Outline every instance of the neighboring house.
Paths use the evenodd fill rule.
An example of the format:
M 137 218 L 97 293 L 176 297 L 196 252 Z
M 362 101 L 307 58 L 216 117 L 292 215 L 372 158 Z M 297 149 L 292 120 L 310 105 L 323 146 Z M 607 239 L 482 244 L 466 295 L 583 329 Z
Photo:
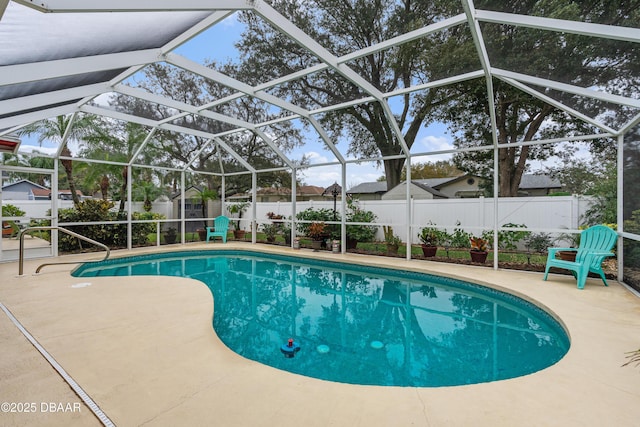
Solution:
M 418 181 L 411 181 L 410 194 L 415 199 L 444 199 L 449 198 L 447 195 L 433 188 Z M 381 200 L 406 200 L 406 181 L 401 183 L 381 196 Z
M 563 185 L 557 180 L 552 178 L 547 175 L 541 175 L 527 174 L 522 177 L 518 192 L 518 196 L 545 196 L 557 192 L 562 191 Z
M 58 198 L 62 200 L 73 200 L 71 191 L 68 189 L 64 190 L 59 190 L 58 193 Z M 85 197 L 81 191 L 82 190 L 76 190 L 77 197 L 81 200 L 85 198 Z
M 2 196 L 3 200 L 49 200 L 50 191 L 48 188 L 24 179 L 11 184 L 8 184 L 2 187 Z
M 417 199 L 450 198 L 476 198 L 485 194 L 481 187 L 485 178 L 466 174 L 457 177 L 437 178 L 412 180 L 411 195 Z M 404 182 L 389 191 L 386 188 L 386 181 L 366 182 L 358 185 L 347 191 L 348 196 L 361 200 L 402 200 L 406 198 L 406 187 Z M 546 175 L 540 175 L 526 174 L 522 178 L 518 196 L 544 196 L 562 190 L 562 184 Z
M 419 181 L 445 194 L 450 198 L 476 198 L 484 195 L 484 191 L 480 187 L 484 180 L 482 177 L 466 174 L 456 177 L 427 179 Z
M 347 195 L 355 199 L 363 201 L 370 200 L 381 200 L 382 195 L 387 192 L 387 185 L 386 181 L 378 181 L 374 182 L 367 182 L 359 184 L 352 188 L 347 191 Z
M 291 189 L 283 187 L 276 188 L 274 187 L 260 188 L 256 192 L 257 202 L 291 202 Z M 315 201 L 332 200 L 332 194 L 324 194 L 325 189 L 322 187 L 308 185 L 306 186 L 299 186 L 296 190 L 296 201 L 308 201 L 313 200 Z M 251 199 L 251 193 L 249 192 L 232 195 L 226 198 L 227 202 L 250 201 Z
M 324 195 L 325 188 L 311 185 L 297 187 L 296 192 L 296 201 L 323 201 L 333 197 L 330 195 Z

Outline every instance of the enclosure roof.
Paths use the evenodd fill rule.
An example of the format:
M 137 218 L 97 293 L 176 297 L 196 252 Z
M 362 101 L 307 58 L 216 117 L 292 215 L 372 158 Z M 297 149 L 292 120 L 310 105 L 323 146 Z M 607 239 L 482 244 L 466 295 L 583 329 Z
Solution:
M 476 7 L 473 0 L 462 0 L 459 14 L 442 18 L 409 32 L 341 56 L 331 52 L 319 42 L 295 26 L 289 19 L 263 0 L 95 0 L 90 2 L 79 0 L 53 0 L 41 2 L 11 0 L 0 2 L 0 46 L 0 136 L 14 133 L 33 122 L 71 113 L 86 113 L 142 124 L 152 132 L 159 129 L 209 139 L 217 148 L 234 158 L 240 169 L 251 172 L 260 171 L 260 166 L 249 161 L 226 143 L 224 138 L 236 132 L 250 132 L 265 142 L 280 160 L 283 168 L 296 168 L 296 162 L 271 139 L 266 127 L 278 121 L 304 120 L 340 163 L 346 163 L 347 153 L 339 150 L 316 118 L 322 114 L 372 102 L 380 104 L 400 149 L 397 155 L 411 156 L 389 100 L 393 97 L 436 88 L 479 77 L 505 82 L 586 122 L 604 135 L 614 136 L 621 134 L 640 121 L 640 89 L 633 87 L 618 91 L 611 80 L 583 88 L 569 76 L 564 82 L 554 76 L 528 75 L 515 68 L 509 69 L 509 60 L 491 57 L 495 47 L 485 44 L 482 32 L 498 25 L 582 37 L 596 41 L 604 40 L 635 48 L 640 41 L 639 24 L 620 26 L 601 23 L 571 21 L 541 16 L 535 12 L 484 10 Z M 298 72 L 256 85 L 251 85 L 177 54 L 175 50 L 240 9 L 251 13 L 308 50 L 317 60 Z M 462 28 L 472 34 L 477 50 L 477 68 L 432 81 L 415 81 L 406 86 L 385 94 L 350 67 L 350 61 L 402 45 L 433 34 L 442 34 L 453 28 Z M 281 111 L 279 118 L 267 122 L 253 122 L 211 111 L 208 105 L 192 105 L 182 99 L 175 99 L 124 84 L 129 78 L 150 65 L 158 63 L 168 64 L 228 88 L 233 94 L 214 102 L 219 104 L 242 97 L 256 98 Z M 312 108 L 299 106 L 291 100 L 275 96 L 268 89 L 310 74 L 325 71 L 336 73 L 360 90 L 362 97 L 349 103 Z M 168 107 L 175 115 L 158 120 L 131 112 L 115 111 L 104 106 L 99 98 L 115 93 Z M 226 125 L 226 131 L 217 133 L 205 129 L 191 128 L 171 123 L 175 117 L 195 116 Z M 564 102 L 571 97 L 587 99 L 606 107 L 596 116 L 591 116 Z

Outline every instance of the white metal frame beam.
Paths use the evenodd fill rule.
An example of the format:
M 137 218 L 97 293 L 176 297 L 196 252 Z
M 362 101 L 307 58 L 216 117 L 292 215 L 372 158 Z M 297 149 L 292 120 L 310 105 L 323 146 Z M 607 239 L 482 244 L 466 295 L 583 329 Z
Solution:
M 109 91 L 109 85 L 105 83 L 94 84 L 76 87 L 17 98 L 9 99 L 0 101 L 0 115 L 29 110 L 36 109 L 46 106 L 60 104 L 73 101 L 87 97 L 93 97 Z
M 143 50 L 90 56 L 21 64 L 0 66 L 0 86 L 31 82 L 88 73 L 97 72 L 153 63 L 158 61 L 162 53 L 160 49 L 149 49 Z
M 249 0 L 180 0 L 177 2 L 174 0 L 154 0 L 152 3 L 147 0 L 112 0 L 101 2 L 97 1 L 69 0 L 50 0 L 44 1 L 22 0 L 14 0 L 15 2 L 42 12 L 58 13 L 105 12 L 132 12 L 175 11 L 195 11 L 218 10 L 240 10 L 253 9 L 253 2 Z
M 531 16 L 481 10 L 476 10 L 475 17 L 479 21 L 491 23 L 512 25 L 521 27 L 525 27 L 550 31 L 567 33 L 632 42 L 640 42 L 640 29 L 628 27 L 606 25 L 542 17 Z
M 499 76 L 538 86 L 545 87 L 567 93 L 595 99 L 615 104 L 630 106 L 636 108 L 640 108 L 640 99 L 636 99 L 612 94 L 606 92 L 587 89 L 573 85 L 519 73 L 495 68 L 491 68 L 491 73 L 497 77 Z

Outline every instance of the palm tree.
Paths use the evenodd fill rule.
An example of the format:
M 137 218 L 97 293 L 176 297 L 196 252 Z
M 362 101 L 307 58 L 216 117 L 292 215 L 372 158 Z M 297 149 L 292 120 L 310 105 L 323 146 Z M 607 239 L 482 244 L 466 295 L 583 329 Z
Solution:
M 47 119 L 33 123 L 21 129 L 18 134 L 28 136 L 38 134 L 38 140 L 40 147 L 45 140 L 55 141 L 61 144 L 66 131 L 72 121 L 72 116 L 58 116 L 51 119 Z M 80 140 L 95 127 L 95 120 L 90 116 L 80 115 L 73 123 L 68 136 L 68 140 Z M 73 161 L 69 159 L 62 159 L 61 162 L 65 171 L 68 183 L 74 205 L 77 206 L 80 201 L 76 191 L 76 187 L 73 175 Z M 72 157 L 66 140 L 60 152 L 60 157 Z
M 199 194 L 198 200 L 201 202 L 202 218 L 207 218 L 207 205 L 209 200 L 213 200 L 217 199 L 218 195 L 216 191 L 208 188 L 204 188 Z M 204 228 L 208 227 L 207 226 L 206 220 L 204 220 L 203 223 Z
M 83 156 L 92 158 L 99 157 L 105 160 L 122 163 L 122 166 L 109 164 L 94 164 L 91 168 L 91 172 L 87 175 L 87 179 L 93 182 L 93 187 L 99 187 L 103 197 L 107 197 L 112 182 L 120 180 L 119 197 L 120 201 L 119 212 L 123 213 L 127 196 L 128 163 L 135 152 L 147 136 L 148 132 L 143 126 L 134 123 L 116 124 L 110 121 L 102 120 L 99 126 L 95 126 L 85 137 L 86 146 L 82 151 Z
M 5 154 L 5 165 L 26 167 L 40 169 L 53 169 L 55 160 L 47 155 L 34 150 L 33 153 L 42 154 L 41 156 L 28 156 Z M 49 186 L 50 184 L 48 174 L 36 173 L 12 172 L 8 172 L 9 177 L 12 179 L 26 179 L 37 184 L 44 186 Z
M 147 212 L 151 211 L 152 207 L 152 201 L 158 197 L 163 194 L 163 190 L 159 188 L 152 182 L 146 180 L 142 180 L 141 182 L 135 185 L 134 190 L 134 197 L 138 200 L 142 199 L 144 203 L 143 206 L 144 210 Z

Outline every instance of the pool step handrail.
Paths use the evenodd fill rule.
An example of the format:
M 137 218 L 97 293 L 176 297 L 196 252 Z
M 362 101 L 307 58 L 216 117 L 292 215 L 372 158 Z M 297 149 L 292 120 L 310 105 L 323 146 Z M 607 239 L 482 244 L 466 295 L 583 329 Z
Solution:
M 110 253 L 109 247 L 102 243 L 84 236 L 62 227 L 56 226 L 37 226 L 35 227 L 29 227 L 22 229 L 19 233 L 19 276 L 23 276 L 24 266 L 24 236 L 34 231 L 56 230 L 101 247 L 105 249 L 106 251 L 105 257 L 101 260 L 95 261 L 85 261 L 88 262 L 96 262 L 108 260 Z M 62 262 L 42 263 L 36 270 L 36 275 L 45 266 L 61 264 L 77 264 L 84 261 L 66 261 Z

